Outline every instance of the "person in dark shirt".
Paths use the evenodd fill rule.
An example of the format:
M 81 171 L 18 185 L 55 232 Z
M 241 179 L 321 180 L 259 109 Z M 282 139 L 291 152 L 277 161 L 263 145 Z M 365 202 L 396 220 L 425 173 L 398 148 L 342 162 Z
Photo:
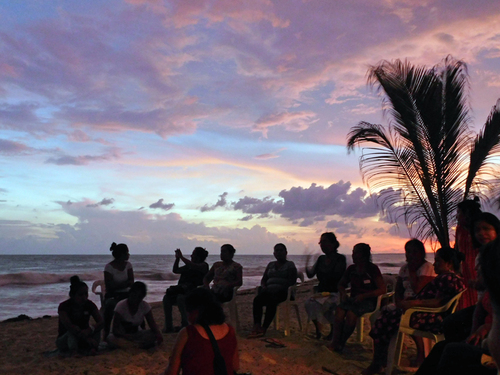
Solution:
M 184 257 L 180 249 L 175 250 L 175 261 L 173 267 L 173 273 L 181 275 L 177 285 L 168 288 L 163 299 L 163 306 L 165 318 L 165 325 L 163 331 L 164 333 L 174 332 L 172 313 L 172 306 L 177 303 L 181 317 L 181 326 L 184 327 L 188 325 L 187 314 L 185 307 L 185 295 L 192 290 L 203 284 L 203 279 L 209 270 L 209 266 L 205 261 L 208 255 L 207 251 L 200 247 L 196 247 L 191 254 L 191 260 Z M 180 260 L 184 262 L 185 266 L 179 267 Z
M 68 352 L 73 355 L 79 352 L 86 354 L 95 354 L 98 348 L 101 333 L 104 323 L 96 305 L 91 301 L 88 300 L 88 286 L 77 275 L 70 278 L 71 284 L 69 294 L 70 298 L 59 305 L 58 310 L 59 319 L 58 326 L 58 337 L 56 341 L 57 348 L 62 352 Z M 91 315 L 96 323 L 92 328 L 89 323 Z
M 335 309 L 339 301 L 339 295 L 337 286 L 346 269 L 346 257 L 338 253 L 338 249 L 340 245 L 334 233 L 330 232 L 326 232 L 321 235 L 319 243 L 321 249 L 324 254 L 319 257 L 314 265 L 310 269 L 306 263 L 305 272 L 309 278 L 317 277 L 319 283 L 315 289 L 316 294 L 305 302 L 305 308 L 309 318 L 314 323 L 316 330 L 316 338 L 320 340 L 321 336 L 322 323 L 330 323 L 331 327 L 330 334 L 326 337 L 327 341 L 332 339 L 333 329 L 333 325 Z
M 383 294 L 387 290 L 379 268 L 371 262 L 371 249 L 369 245 L 364 243 L 358 243 L 353 247 L 352 258 L 354 264 L 348 267 L 338 285 L 341 304 L 337 307 L 335 316 L 331 349 L 338 352 L 342 352 L 346 342 L 353 332 L 357 323 L 357 319 L 366 313 L 375 309 L 378 296 Z M 350 297 L 347 296 L 346 289 L 349 284 L 351 288 Z

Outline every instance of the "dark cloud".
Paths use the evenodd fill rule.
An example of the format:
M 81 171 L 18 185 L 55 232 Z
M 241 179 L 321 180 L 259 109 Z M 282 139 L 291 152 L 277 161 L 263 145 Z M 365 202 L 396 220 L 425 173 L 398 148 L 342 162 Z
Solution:
M 243 217 L 237 220 L 241 221 L 249 221 L 253 219 L 253 215 L 248 215 Z
M 112 198 L 109 199 L 105 198 L 100 201 L 100 202 L 93 204 L 87 204 L 87 206 L 85 207 L 89 207 L 93 208 L 101 206 L 106 206 L 112 204 L 114 201 L 114 199 Z
M 58 157 L 51 157 L 45 161 L 46 164 L 65 165 L 73 165 L 78 166 L 87 165 L 92 162 L 102 162 L 111 160 L 119 158 L 121 156 L 117 150 L 102 155 L 92 156 L 94 155 L 73 156 L 65 155 Z
M 210 206 L 209 206 L 206 204 L 200 208 L 200 211 L 203 212 L 212 211 L 216 209 L 218 207 L 225 207 L 227 203 L 226 196 L 227 198 L 228 194 L 227 192 L 222 193 L 224 194 L 219 195 L 219 199 L 214 205 Z
M 355 189 L 351 191 L 351 186 L 350 182 L 339 181 L 338 183 L 330 185 L 327 189 L 314 183 L 309 188 L 297 187 L 293 187 L 288 190 L 283 190 L 279 193 L 280 201 L 270 197 L 260 199 L 246 196 L 231 204 L 233 210 L 240 210 L 247 214 L 269 215 L 272 213 L 277 214 L 293 222 L 300 222 L 299 226 L 309 226 L 316 222 L 325 220 L 325 216 L 334 215 L 351 218 L 362 218 L 374 216 L 380 212 L 376 203 L 376 197 L 368 196 L 366 191 L 360 188 Z
M 25 145 L 21 143 L 13 141 L 2 139 L 0 139 L 0 154 L 7 155 L 25 154 L 33 150 L 32 148 Z
M 149 208 L 156 209 L 161 209 L 167 211 L 173 208 L 175 204 L 173 203 L 164 204 L 163 201 L 165 199 L 159 199 L 157 202 L 150 205 Z

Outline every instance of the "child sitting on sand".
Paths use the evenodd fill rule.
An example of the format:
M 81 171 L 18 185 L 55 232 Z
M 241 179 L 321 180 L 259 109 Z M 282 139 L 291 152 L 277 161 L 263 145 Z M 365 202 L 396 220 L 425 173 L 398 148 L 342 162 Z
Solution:
M 77 275 L 70 278 L 71 285 L 69 294 L 70 298 L 60 304 L 58 308 L 59 320 L 59 330 L 56 345 L 61 352 L 68 352 L 71 354 L 81 353 L 95 354 L 99 345 L 101 330 L 104 324 L 101 316 L 97 307 L 93 302 L 88 300 L 88 286 Z M 89 326 L 90 315 L 93 317 L 96 323 L 94 327 Z

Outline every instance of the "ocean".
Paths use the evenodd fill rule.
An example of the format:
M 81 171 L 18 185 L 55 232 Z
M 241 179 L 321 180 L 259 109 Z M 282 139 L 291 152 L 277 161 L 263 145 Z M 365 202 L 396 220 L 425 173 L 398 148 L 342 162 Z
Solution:
M 68 298 L 69 286 L 70 276 L 77 275 L 88 284 L 90 289 L 94 280 L 103 279 L 103 266 L 113 259 L 108 255 L 0 255 L 0 321 L 23 314 L 36 318 L 46 315 L 56 316 L 59 303 Z M 130 261 L 134 267 L 135 280 L 145 282 L 148 287 L 148 294 L 145 301 L 152 302 L 161 301 L 167 287 L 177 283 L 178 275 L 171 273 L 175 255 L 135 255 L 131 254 Z M 265 268 L 269 262 L 275 260 L 272 255 L 242 255 L 236 254 L 234 260 L 243 265 L 243 285 L 241 289 L 250 289 L 258 286 Z M 405 259 L 404 252 L 395 254 L 373 254 L 373 262 L 379 266 L 382 273 L 389 273 L 396 274 L 404 263 Z M 288 259 L 294 261 L 298 269 L 303 271 L 306 263 L 307 255 L 289 255 Z M 210 266 L 216 261 L 220 260 L 218 255 L 209 255 L 207 262 Z M 89 289 L 89 298 L 100 306 L 99 296 L 95 295 Z M 346 256 L 349 264 L 352 262 L 350 254 Z M 311 261 L 315 261 L 316 255 Z

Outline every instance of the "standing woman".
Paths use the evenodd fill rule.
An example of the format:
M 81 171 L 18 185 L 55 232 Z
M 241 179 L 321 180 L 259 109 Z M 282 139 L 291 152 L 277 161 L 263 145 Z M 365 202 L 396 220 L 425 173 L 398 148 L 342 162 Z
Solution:
M 62 352 L 70 351 L 70 354 L 75 354 L 80 351 L 84 351 L 95 355 L 99 345 L 101 330 L 103 326 L 103 321 L 97 307 L 92 301 L 88 300 L 88 286 L 77 275 L 70 278 L 71 285 L 69 294 L 70 298 L 60 304 L 58 308 L 59 322 L 58 337 L 56 341 L 57 348 Z M 92 315 L 96 323 L 94 327 L 90 327 L 89 320 Z
M 215 300 L 213 295 L 208 290 L 201 288 L 197 288 L 189 293 L 186 297 L 186 307 L 188 314 L 189 325 L 181 330 L 178 335 L 166 370 L 164 375 L 178 375 L 182 368 L 182 375 L 213 375 L 215 354 L 209 335 L 213 335 L 226 368 L 228 374 L 232 374 L 239 369 L 239 362 L 237 342 L 234 328 L 225 323 L 225 317 L 221 305 Z
M 233 261 L 233 258 L 236 250 L 232 245 L 228 244 L 221 245 L 220 256 L 221 261 L 215 262 L 204 278 L 203 283 L 206 288 L 209 288 L 210 282 L 213 280 L 212 292 L 218 301 L 222 303 L 230 301 L 233 297 L 233 288 L 242 285 L 242 265 Z
M 386 292 L 386 287 L 381 273 L 379 269 L 371 260 L 371 249 L 369 245 L 365 243 L 358 243 L 353 247 L 352 258 L 354 264 L 348 267 L 338 285 L 341 303 L 337 308 L 334 321 L 333 334 L 333 338 L 331 346 L 334 351 L 342 352 L 346 342 L 353 332 L 355 328 L 358 318 L 366 313 L 374 310 L 376 306 L 378 296 Z M 350 284 L 351 289 L 350 296 L 347 298 L 346 288 Z
M 327 341 L 332 339 L 333 331 L 334 312 L 339 301 L 338 288 L 338 284 L 346 269 L 346 257 L 338 253 L 339 243 L 333 232 L 326 232 L 321 235 L 319 243 L 321 249 L 324 254 L 319 257 L 314 265 L 310 269 L 306 263 L 305 271 L 309 278 L 317 277 L 319 283 L 315 290 L 316 293 L 322 293 L 312 297 L 305 302 L 305 308 L 309 318 L 314 324 L 316 329 L 316 338 L 321 339 L 321 333 L 322 323 L 330 323 L 331 327 L 330 334 L 326 337 Z
M 253 307 L 254 329 L 248 338 L 255 338 L 264 336 L 268 328 L 275 317 L 278 304 L 286 300 L 288 293 L 288 288 L 296 283 L 297 275 L 297 270 L 294 262 L 287 260 L 287 250 L 285 244 L 279 243 L 274 246 L 274 256 L 277 261 L 270 262 L 267 266 L 261 281 L 261 285 L 258 289 L 258 293 L 253 302 Z M 263 307 L 266 306 L 266 312 L 263 324 L 262 323 Z
M 113 242 L 110 249 L 114 258 L 115 259 L 106 265 L 104 271 L 104 276 L 106 292 L 104 306 L 104 339 L 105 341 L 109 333 L 115 307 L 118 302 L 128 297 L 130 288 L 134 283 L 134 275 L 133 268 L 130 262 L 128 261 L 130 256 L 128 248 L 126 244 L 117 244 Z
M 481 213 L 479 200 L 476 196 L 474 200 L 465 200 L 457 205 L 457 217 L 456 238 L 455 249 L 464 254 L 465 259 L 462 265 L 462 276 L 467 286 L 470 281 L 475 280 L 477 276 L 475 271 L 476 259 L 478 252 L 478 247 L 473 241 L 472 224 L 474 217 Z M 468 288 L 463 294 L 457 307 L 457 311 L 475 305 L 477 301 L 477 291 L 473 288 Z

